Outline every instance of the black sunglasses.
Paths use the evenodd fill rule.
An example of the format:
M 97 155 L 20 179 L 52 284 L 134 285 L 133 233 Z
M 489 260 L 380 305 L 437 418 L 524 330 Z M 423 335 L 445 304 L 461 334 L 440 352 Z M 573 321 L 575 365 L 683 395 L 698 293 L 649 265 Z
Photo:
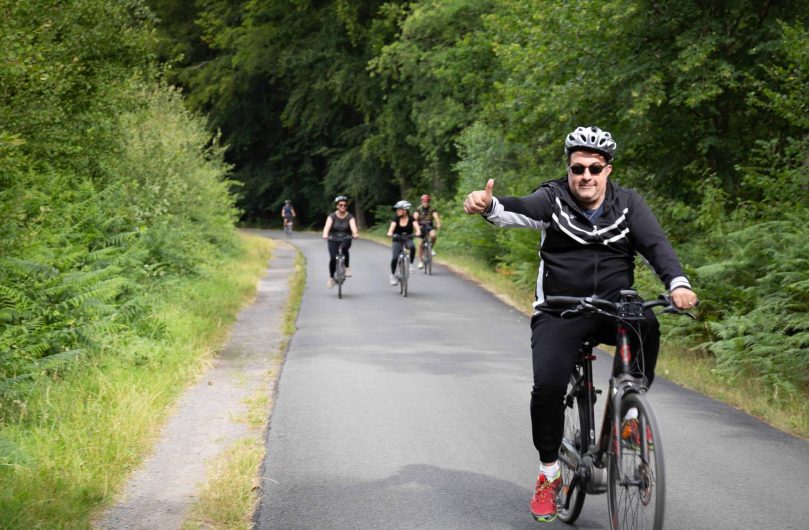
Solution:
M 585 170 L 588 169 L 591 175 L 597 175 L 601 173 L 606 166 L 596 163 L 589 166 L 585 166 L 581 164 L 576 164 L 569 166 L 570 172 L 576 175 L 580 175 L 584 174 Z
M 347 204 L 345 203 L 341 203 L 336 205 L 339 207 L 347 207 Z

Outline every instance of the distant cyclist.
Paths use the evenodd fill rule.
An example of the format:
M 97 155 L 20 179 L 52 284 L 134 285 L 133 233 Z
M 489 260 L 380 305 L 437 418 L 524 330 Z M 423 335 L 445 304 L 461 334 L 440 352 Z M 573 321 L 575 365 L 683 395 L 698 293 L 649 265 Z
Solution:
M 390 281 L 391 285 L 397 285 L 395 274 L 398 257 L 402 249 L 403 244 L 407 246 L 410 250 L 410 269 L 413 269 L 412 264 L 415 258 L 415 246 L 412 239 L 413 235 L 420 236 L 421 232 L 419 225 L 409 213 L 411 207 L 410 203 L 404 200 L 400 200 L 392 207 L 395 211 L 395 217 L 391 222 L 387 234 L 388 238 L 397 235 L 412 236 L 405 242 L 394 240 L 392 244 L 392 255 Z
M 343 254 L 345 258 L 345 277 L 353 276 L 349 267 L 350 260 L 349 251 L 351 244 L 351 236 L 355 239 L 359 237 L 356 221 L 353 215 L 347 211 L 348 199 L 345 195 L 339 195 L 334 200 L 337 209 L 327 217 L 322 235 L 323 239 L 328 240 L 328 248 L 330 256 L 329 265 L 329 278 L 327 281 L 327 287 L 332 288 L 334 284 L 334 276 L 339 245 L 337 241 L 329 240 L 329 236 L 344 237 L 343 248 Z
M 441 228 L 441 224 L 440 217 L 437 211 L 430 206 L 431 196 L 427 194 L 423 194 L 420 199 L 422 205 L 414 212 L 413 216 L 420 226 L 421 233 L 426 237 L 428 233 L 434 249 L 437 239 L 437 230 Z M 418 247 L 418 254 L 419 260 L 418 265 L 419 269 L 423 267 L 423 248 L 420 244 Z M 435 255 L 435 251 L 433 249 L 432 254 Z
M 292 226 L 297 215 L 295 210 L 292 204 L 290 199 L 286 199 L 284 205 L 281 210 L 281 215 L 284 222 L 284 228 L 286 229 L 287 226 Z

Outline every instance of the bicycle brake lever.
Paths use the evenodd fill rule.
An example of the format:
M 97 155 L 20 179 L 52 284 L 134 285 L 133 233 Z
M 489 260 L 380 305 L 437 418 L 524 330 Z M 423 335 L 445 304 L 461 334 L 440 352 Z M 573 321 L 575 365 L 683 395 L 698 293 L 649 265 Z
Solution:
M 694 320 L 698 319 L 691 313 L 687 311 L 682 311 L 673 306 L 663 309 L 662 313 L 674 314 L 679 315 L 684 315 L 689 317 Z

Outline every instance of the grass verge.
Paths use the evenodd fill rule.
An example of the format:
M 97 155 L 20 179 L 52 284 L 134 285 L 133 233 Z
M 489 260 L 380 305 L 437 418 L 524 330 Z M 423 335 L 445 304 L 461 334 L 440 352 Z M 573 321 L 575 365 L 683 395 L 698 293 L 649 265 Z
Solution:
M 296 321 L 305 285 L 305 258 L 298 252 L 295 262 L 295 270 L 290 279 L 290 294 L 284 311 L 283 324 L 284 337 L 273 357 L 273 366 L 267 374 L 267 385 L 248 400 L 248 411 L 243 420 L 251 429 L 250 434 L 239 441 L 209 464 L 207 475 L 209 479 L 204 485 L 183 526 L 184 530 L 211 529 L 246 530 L 252 528 L 253 516 L 261 490 L 259 471 L 265 452 L 263 431 L 267 424 L 268 412 L 272 410 L 274 392 L 290 339 L 296 328 Z
M 693 351 L 679 344 L 663 341 L 656 372 L 669 380 L 740 409 L 781 430 L 809 440 L 809 395 L 794 397 L 772 396 L 763 385 L 751 378 L 746 379 L 738 378 L 731 382 L 717 372 L 714 360 L 710 357 Z M 518 286 L 513 282 L 476 258 L 456 253 L 439 246 L 436 262 L 446 266 L 454 272 L 476 283 L 509 305 L 529 316 L 532 311 L 531 305 L 534 300 L 534 293 Z M 389 241 L 379 229 L 363 233 L 363 237 L 389 246 Z
M 148 295 L 153 319 L 162 324 L 161 331 L 150 336 L 136 335 L 131 331 L 107 338 L 104 350 L 91 358 L 84 359 L 60 376 L 42 377 L 24 404 L 18 404 L 19 415 L 5 418 L 0 436 L 0 528 L 89 528 L 91 515 L 111 500 L 129 473 L 149 450 L 172 405 L 184 388 L 194 380 L 223 341 L 240 308 L 254 295 L 257 280 L 263 272 L 271 252 L 271 243 L 240 235 L 243 239 L 240 254 L 221 259 L 195 278 L 173 280 Z

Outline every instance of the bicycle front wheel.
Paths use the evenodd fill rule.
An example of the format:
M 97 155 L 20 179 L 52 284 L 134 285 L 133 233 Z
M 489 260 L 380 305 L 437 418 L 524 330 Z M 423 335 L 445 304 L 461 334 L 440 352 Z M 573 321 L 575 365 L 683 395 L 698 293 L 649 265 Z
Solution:
M 407 297 L 408 289 L 409 266 L 409 262 L 406 262 L 404 265 L 402 277 L 402 288 L 401 293 L 403 297 Z
M 633 408 L 637 410 L 637 419 L 623 419 L 621 426 L 621 432 L 613 434 L 608 462 L 608 502 L 611 526 L 612 530 L 637 529 L 661 530 L 663 526 L 665 499 L 665 482 L 664 461 L 659 428 L 651 406 L 644 395 L 636 393 L 628 393 L 621 399 L 620 418 L 626 418 L 627 412 Z M 621 458 L 620 467 L 615 453 L 616 449 L 620 452 Z
M 575 375 L 571 377 L 565 401 L 565 412 L 563 438 L 560 450 L 560 462 L 562 483 L 560 494 L 560 504 L 557 518 L 571 525 L 579 516 L 585 500 L 585 484 L 581 479 L 574 485 L 573 481 L 577 471 L 577 463 L 569 457 L 578 458 L 586 452 L 589 444 L 588 408 L 587 399 L 582 386 L 577 384 L 577 379 Z

